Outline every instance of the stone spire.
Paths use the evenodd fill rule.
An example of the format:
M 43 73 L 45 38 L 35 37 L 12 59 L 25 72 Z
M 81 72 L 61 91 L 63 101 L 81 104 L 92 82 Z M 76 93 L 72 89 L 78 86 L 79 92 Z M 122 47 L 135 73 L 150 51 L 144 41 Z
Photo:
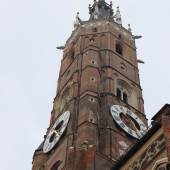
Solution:
M 120 10 L 118 6 L 117 9 L 115 16 L 115 21 L 120 25 L 122 25 L 122 20 Z
M 99 1 L 94 0 L 94 4 L 91 6 L 90 4 L 89 6 L 90 20 L 105 19 L 113 19 L 113 15 L 112 2 L 109 4 L 106 3 L 105 0 L 97 0 Z
M 130 24 L 128 24 L 128 31 L 131 32 L 132 32 L 132 29 Z

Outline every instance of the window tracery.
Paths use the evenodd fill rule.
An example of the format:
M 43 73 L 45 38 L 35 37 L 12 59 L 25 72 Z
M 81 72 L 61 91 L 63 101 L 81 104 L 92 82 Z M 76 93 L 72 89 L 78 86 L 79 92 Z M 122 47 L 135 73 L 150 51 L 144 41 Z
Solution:
M 118 87 L 117 89 L 117 93 L 116 94 L 119 99 L 126 103 L 128 103 L 128 93 L 126 89 L 122 87 Z
M 138 108 L 137 99 L 137 95 L 135 89 L 129 85 L 130 84 L 125 81 L 126 80 L 121 79 L 117 79 L 115 87 L 115 94 L 119 99 L 125 103 L 127 103 L 135 108 Z

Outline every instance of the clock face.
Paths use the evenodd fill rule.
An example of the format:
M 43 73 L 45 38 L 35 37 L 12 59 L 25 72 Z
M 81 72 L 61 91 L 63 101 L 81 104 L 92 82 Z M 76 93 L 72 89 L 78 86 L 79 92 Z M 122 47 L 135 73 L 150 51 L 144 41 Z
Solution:
M 68 111 L 66 112 L 65 112 L 58 118 L 49 132 L 45 141 L 43 148 L 43 152 L 46 153 L 50 152 L 58 142 L 60 139 L 62 135 L 65 131 L 69 121 L 70 117 L 70 112 Z
M 146 133 L 147 129 L 147 128 L 140 118 L 138 116 L 128 109 L 122 106 L 117 105 L 113 105 L 111 108 L 111 113 L 113 118 L 118 125 L 127 133 L 131 136 L 137 139 L 139 139 Z

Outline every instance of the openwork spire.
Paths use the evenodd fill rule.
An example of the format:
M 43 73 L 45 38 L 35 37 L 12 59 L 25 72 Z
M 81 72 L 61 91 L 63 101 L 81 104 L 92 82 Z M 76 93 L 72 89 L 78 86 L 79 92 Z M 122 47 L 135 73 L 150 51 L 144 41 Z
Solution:
M 113 15 L 112 2 L 109 4 L 104 1 L 106 0 L 97 0 L 99 1 L 94 0 L 94 4 L 91 6 L 90 4 L 89 6 L 90 20 L 103 19 L 113 19 Z

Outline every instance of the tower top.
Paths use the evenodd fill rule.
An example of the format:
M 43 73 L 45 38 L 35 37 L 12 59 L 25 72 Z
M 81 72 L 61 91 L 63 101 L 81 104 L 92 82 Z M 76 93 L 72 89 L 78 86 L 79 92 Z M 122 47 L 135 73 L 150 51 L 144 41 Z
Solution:
M 117 8 L 114 13 L 114 11 L 113 4 L 111 0 L 110 3 L 108 3 L 104 0 L 92 0 L 94 1 L 92 5 L 90 3 L 89 6 L 89 11 L 90 17 L 88 21 L 83 21 L 79 16 L 79 11 L 77 14 L 74 23 L 74 27 L 75 29 L 84 24 L 90 21 L 90 22 L 97 21 L 106 20 L 113 23 L 117 23 L 119 26 L 125 28 L 125 29 L 131 33 L 131 29 L 129 25 L 127 30 L 125 27 L 123 27 L 122 21 L 122 17 L 119 6 Z
M 114 14 L 112 6 L 112 2 L 109 3 L 111 4 L 106 3 L 105 0 L 97 0 L 99 1 L 94 0 L 94 1 L 93 5 L 89 5 L 90 20 L 103 19 L 113 19 L 113 14 Z

